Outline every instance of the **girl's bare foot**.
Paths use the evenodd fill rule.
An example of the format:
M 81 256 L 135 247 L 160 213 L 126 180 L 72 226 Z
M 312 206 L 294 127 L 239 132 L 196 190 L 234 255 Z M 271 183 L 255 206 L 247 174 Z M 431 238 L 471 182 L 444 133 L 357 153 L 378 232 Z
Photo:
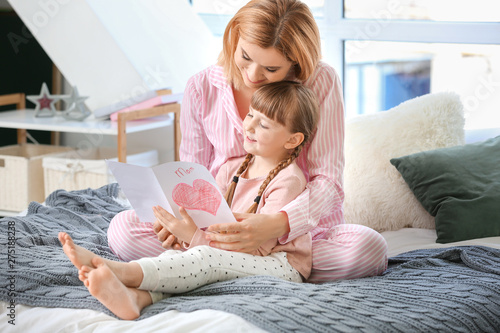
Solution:
M 119 318 L 127 320 L 132 320 L 138 318 L 142 309 L 152 303 L 151 297 L 147 291 L 126 287 L 107 265 L 102 258 L 96 257 L 93 261 L 95 268 L 91 268 L 87 266 L 83 266 L 79 274 L 86 278 L 83 280 L 90 293 Z
M 58 237 L 62 245 L 64 253 L 67 255 L 70 260 L 74 265 L 74 266 L 80 270 L 83 265 L 91 267 L 95 267 L 92 264 L 92 259 L 98 256 L 90 251 L 82 247 L 75 244 L 72 239 L 68 234 L 64 232 L 59 232 Z
M 63 248 L 63 250 L 70 260 L 79 271 L 79 280 L 84 281 L 91 270 L 96 268 L 96 262 L 105 263 L 108 268 L 128 287 L 137 287 L 141 284 L 143 277 L 142 269 L 138 263 L 134 262 L 126 263 L 105 259 L 86 249 L 75 244 L 70 236 L 64 232 L 60 232 L 58 236 Z
M 95 268 L 84 265 L 82 265 L 78 272 L 79 272 L 79 278 L 85 285 L 86 280 L 88 279 L 88 275 L 90 272 L 91 271 L 95 269 Z

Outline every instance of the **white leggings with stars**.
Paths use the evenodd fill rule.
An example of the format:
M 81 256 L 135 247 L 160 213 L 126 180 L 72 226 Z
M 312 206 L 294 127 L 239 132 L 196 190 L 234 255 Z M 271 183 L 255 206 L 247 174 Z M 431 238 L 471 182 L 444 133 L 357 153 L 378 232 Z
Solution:
M 153 303 L 157 302 L 170 294 L 186 292 L 211 283 L 256 275 L 271 275 L 289 281 L 300 283 L 302 279 L 299 273 L 289 263 L 285 252 L 277 252 L 264 257 L 243 253 L 226 251 L 206 246 L 198 246 L 186 251 L 168 250 L 154 258 L 145 258 L 134 261 L 141 266 L 144 277 L 142 282 L 138 289 L 150 291 Z

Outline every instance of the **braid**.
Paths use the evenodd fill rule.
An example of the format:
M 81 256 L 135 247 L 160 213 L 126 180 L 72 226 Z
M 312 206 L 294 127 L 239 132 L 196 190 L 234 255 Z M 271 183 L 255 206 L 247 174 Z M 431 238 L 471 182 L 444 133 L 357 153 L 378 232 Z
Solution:
M 285 159 L 280 162 L 273 170 L 271 170 L 259 189 L 258 195 L 255 199 L 253 204 L 249 208 L 246 213 L 256 213 L 261 197 L 264 191 L 268 185 L 275 177 L 279 172 L 291 164 L 299 155 L 303 147 L 303 143 L 295 148 L 293 152 Z
M 247 154 L 244 160 L 237 171 L 235 176 L 234 176 L 232 181 L 226 192 L 225 197 L 226 202 L 228 203 L 229 207 L 231 207 L 234 193 L 238 180 L 240 176 L 247 168 L 249 163 L 253 156 L 252 154 Z

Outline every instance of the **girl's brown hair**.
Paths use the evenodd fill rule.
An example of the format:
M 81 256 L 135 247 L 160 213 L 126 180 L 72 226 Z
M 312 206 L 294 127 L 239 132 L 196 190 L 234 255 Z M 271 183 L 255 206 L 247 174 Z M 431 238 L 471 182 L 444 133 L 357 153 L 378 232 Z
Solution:
M 243 79 L 234 59 L 234 55 L 236 50 L 239 38 L 263 48 L 275 47 L 286 59 L 294 64 L 295 76 L 298 80 L 305 81 L 314 71 L 321 57 L 321 46 L 319 30 L 310 9 L 305 4 L 298 0 L 252 0 L 239 10 L 230 21 L 227 26 L 223 38 L 223 49 L 219 56 L 218 64 L 224 68 L 224 72 L 229 84 L 233 85 L 237 89 L 243 85 Z
M 299 155 L 305 143 L 312 137 L 318 121 L 319 113 L 319 106 L 315 95 L 310 89 L 299 83 L 291 81 L 281 81 L 268 84 L 258 89 L 253 95 L 251 101 L 251 107 L 255 110 L 259 111 L 267 117 L 283 125 L 292 133 L 301 133 L 305 136 L 301 144 L 296 147 L 291 151 L 289 156 L 280 162 L 275 169 L 271 170 L 259 190 L 254 202 L 247 211 L 249 213 L 255 213 L 263 193 L 267 186 L 278 173 L 292 163 Z M 230 207 L 234 193 L 239 177 L 247 168 L 252 159 L 253 154 L 248 154 L 239 168 L 230 185 L 226 193 L 225 198 Z

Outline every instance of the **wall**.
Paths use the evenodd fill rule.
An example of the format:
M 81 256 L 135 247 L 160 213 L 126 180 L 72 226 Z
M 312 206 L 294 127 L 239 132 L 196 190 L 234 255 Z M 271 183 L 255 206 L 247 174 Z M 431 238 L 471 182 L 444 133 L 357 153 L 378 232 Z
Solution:
M 52 86 L 52 71 L 53 65 L 51 60 L 17 15 L 12 11 L 2 11 L 0 15 L 0 49 L 1 49 L 0 56 L 1 71 L 0 78 L 0 94 L 23 93 L 27 95 L 35 94 L 39 94 L 43 81 L 50 87 Z M 15 129 L 10 129 L 0 128 L 0 146 L 8 145 L 17 143 L 17 135 Z M 50 133 L 43 131 L 30 131 L 30 133 L 35 139 L 41 143 L 50 143 Z M 0 110 L 11 110 L 15 106 L 3 106 Z M 26 107 L 35 107 L 31 102 L 27 101 Z

